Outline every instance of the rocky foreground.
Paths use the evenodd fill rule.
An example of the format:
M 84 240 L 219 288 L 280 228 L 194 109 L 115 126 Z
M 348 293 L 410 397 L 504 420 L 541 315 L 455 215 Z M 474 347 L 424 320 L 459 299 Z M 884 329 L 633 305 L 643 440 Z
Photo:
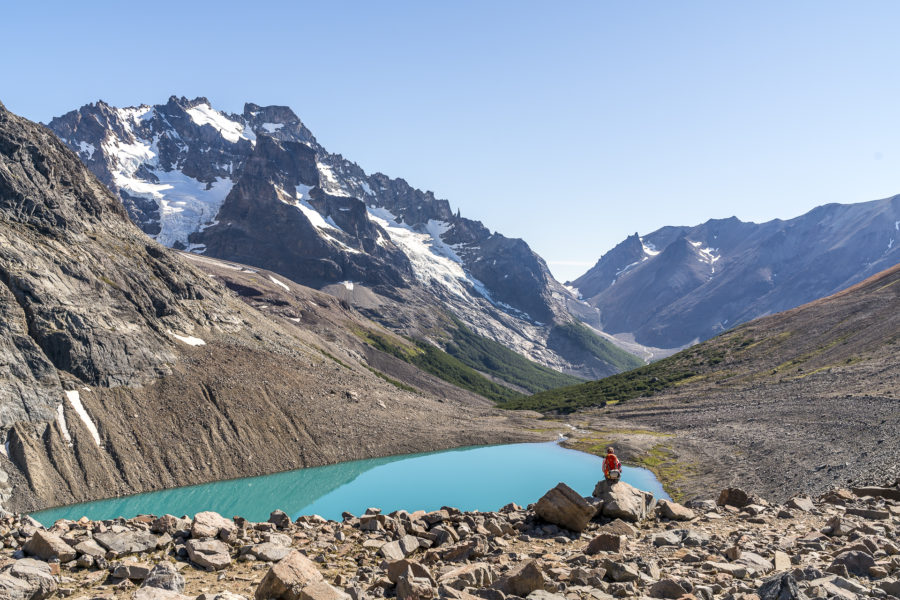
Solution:
M 601 481 L 590 498 L 583 498 L 562 483 L 526 509 L 511 504 L 494 513 L 464 512 L 454 509 L 384 514 L 373 508 L 360 517 L 345 514 L 342 523 L 305 515 L 294 522 L 280 510 L 260 524 L 203 511 L 192 518 L 140 516 L 133 519 L 60 521 L 47 530 L 29 516 L 7 516 L 0 521 L 0 599 L 43 600 L 50 597 L 197 600 L 359 600 L 370 598 L 482 600 L 600 600 L 617 597 L 754 599 L 900 597 L 900 487 L 837 489 L 815 499 L 797 497 L 777 506 L 733 488 L 724 489 L 717 500 L 693 501 L 686 506 L 659 500 L 622 482 L 611 486 Z

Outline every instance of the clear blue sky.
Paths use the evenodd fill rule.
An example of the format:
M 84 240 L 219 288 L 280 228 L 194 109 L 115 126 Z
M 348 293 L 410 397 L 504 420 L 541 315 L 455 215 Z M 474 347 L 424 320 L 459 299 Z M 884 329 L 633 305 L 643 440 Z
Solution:
M 823 203 L 864 201 L 900 193 L 900 50 L 898 2 L 797 1 L 793 2 L 652 1 L 526 2 L 294 2 L 182 2 L 8 2 L 4 7 L 4 64 L 0 77 L 0 99 L 13 111 L 41 122 L 98 98 L 119 106 L 163 102 L 171 95 L 207 96 L 219 110 L 240 111 L 244 102 L 291 105 L 329 151 L 341 153 L 370 171 L 378 170 L 430 190 L 494 230 L 528 241 L 561 280 L 575 277 L 629 233 L 735 215 L 748 221 L 793 217 Z

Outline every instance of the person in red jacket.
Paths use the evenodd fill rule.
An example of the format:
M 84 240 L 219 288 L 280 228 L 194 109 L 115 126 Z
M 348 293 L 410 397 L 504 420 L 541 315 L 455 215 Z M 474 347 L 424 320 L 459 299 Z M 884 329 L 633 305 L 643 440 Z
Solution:
M 614 453 L 614 447 L 608 447 L 606 456 L 603 463 L 603 471 L 605 479 L 609 480 L 611 479 L 618 480 L 621 472 L 621 464 L 620 462 Z M 611 471 L 617 471 L 614 477 L 610 476 Z

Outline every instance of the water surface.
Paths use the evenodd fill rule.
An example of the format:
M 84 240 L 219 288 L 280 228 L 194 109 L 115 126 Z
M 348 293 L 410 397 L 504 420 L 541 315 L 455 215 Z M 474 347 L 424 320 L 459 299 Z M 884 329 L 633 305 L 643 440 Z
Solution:
M 344 510 L 359 516 L 367 507 L 378 507 L 387 512 L 398 510 L 436 510 L 445 505 L 465 510 L 493 511 L 512 501 L 523 506 L 535 501 L 559 482 L 564 482 L 582 495 L 590 495 L 598 479 L 602 478 L 602 458 L 562 447 L 553 442 L 472 447 L 436 452 L 354 461 L 263 476 L 223 481 L 67 506 L 33 513 L 40 522 L 48 526 L 60 518 L 77 519 L 83 516 L 96 520 L 150 514 L 192 515 L 203 510 L 213 510 L 227 517 L 240 516 L 253 521 L 265 520 L 273 509 L 279 508 L 295 518 L 301 515 L 316 514 L 339 521 Z M 622 479 L 634 486 L 652 492 L 656 498 L 668 498 L 653 474 L 643 468 L 623 467 Z

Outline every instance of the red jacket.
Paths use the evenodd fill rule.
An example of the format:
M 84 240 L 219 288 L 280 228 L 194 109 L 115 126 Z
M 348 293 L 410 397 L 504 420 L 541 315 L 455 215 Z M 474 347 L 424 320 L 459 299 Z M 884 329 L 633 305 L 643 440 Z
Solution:
M 608 476 L 611 470 L 621 470 L 621 464 L 617 458 L 614 454 L 607 454 L 604 460 L 603 469 L 604 475 Z

